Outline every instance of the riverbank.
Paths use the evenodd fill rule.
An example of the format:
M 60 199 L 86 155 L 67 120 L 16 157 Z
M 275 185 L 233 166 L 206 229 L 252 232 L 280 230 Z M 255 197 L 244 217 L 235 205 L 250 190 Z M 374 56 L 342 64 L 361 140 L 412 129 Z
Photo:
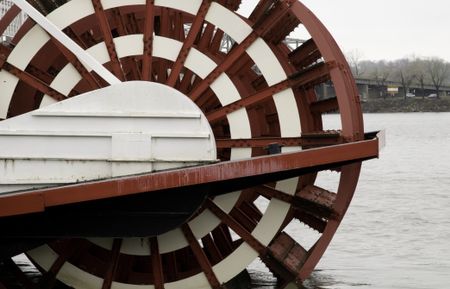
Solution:
M 438 99 L 436 98 L 425 98 L 423 99 L 418 97 L 403 99 L 405 98 L 399 98 L 373 99 L 362 102 L 362 106 L 363 112 L 368 113 L 379 113 L 402 112 L 450 112 L 450 97 L 446 96 Z

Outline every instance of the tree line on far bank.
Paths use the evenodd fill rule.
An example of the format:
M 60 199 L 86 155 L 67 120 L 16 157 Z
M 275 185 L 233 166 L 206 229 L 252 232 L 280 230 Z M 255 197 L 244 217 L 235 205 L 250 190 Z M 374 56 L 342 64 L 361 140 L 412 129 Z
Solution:
M 426 58 L 424 57 L 418 57 L 404 58 L 392 61 L 381 60 L 379 61 L 361 60 L 361 55 L 356 51 L 347 54 L 347 59 L 355 78 L 369 79 L 375 81 L 379 87 L 386 87 L 389 81 L 400 83 L 403 90 L 403 97 L 406 98 L 411 86 L 419 86 L 421 89 L 417 96 L 425 97 L 425 86 L 432 85 L 435 89 L 437 98 L 439 98 L 442 86 L 450 85 L 450 64 L 441 58 L 435 57 Z M 383 97 L 386 97 L 388 91 L 385 91 Z

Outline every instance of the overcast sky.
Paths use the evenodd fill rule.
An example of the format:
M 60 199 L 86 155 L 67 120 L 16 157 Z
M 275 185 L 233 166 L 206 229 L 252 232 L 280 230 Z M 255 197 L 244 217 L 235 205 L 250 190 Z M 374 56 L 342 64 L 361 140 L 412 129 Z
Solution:
M 316 14 L 330 31 L 344 52 L 348 52 L 356 50 L 361 54 L 363 59 L 377 60 L 382 59 L 391 60 L 414 55 L 426 57 L 437 56 L 450 62 L 450 0 L 300 0 Z M 256 0 L 244 0 L 242 10 L 250 10 L 249 5 Z

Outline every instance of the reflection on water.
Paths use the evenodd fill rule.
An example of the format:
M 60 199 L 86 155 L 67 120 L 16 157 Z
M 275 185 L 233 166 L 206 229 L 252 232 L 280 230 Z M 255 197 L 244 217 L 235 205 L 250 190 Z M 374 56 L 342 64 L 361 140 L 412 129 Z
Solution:
M 249 274 L 251 278 L 252 286 L 252 288 L 257 289 L 273 289 L 276 284 L 276 278 L 271 274 L 267 271 L 262 270 L 258 270 L 258 268 L 254 268 L 256 269 L 252 269 L 248 270 Z
M 338 281 L 333 277 L 332 272 L 325 272 L 319 269 L 314 271 L 311 275 L 303 284 L 299 289 L 317 289 L 336 288 L 335 285 L 343 285 L 357 287 L 355 286 L 361 287 L 371 285 L 366 283 L 350 283 L 344 284 Z M 268 272 L 263 271 L 259 270 L 252 269 L 248 270 L 252 280 L 252 289 L 272 289 L 276 288 L 276 279 L 273 275 Z
M 396 114 L 365 114 L 366 132 L 386 128 L 387 142 L 379 160 L 372 160 L 365 163 L 355 196 L 347 214 L 332 242 L 311 278 L 306 281 L 304 286 L 311 289 L 380 288 L 406 288 L 410 289 L 435 288 L 448 288 L 450 282 L 450 113 L 400 113 Z M 340 127 L 336 114 L 325 117 L 326 127 Z M 254 288 L 275 288 L 264 282 L 262 287 L 255 286 Z

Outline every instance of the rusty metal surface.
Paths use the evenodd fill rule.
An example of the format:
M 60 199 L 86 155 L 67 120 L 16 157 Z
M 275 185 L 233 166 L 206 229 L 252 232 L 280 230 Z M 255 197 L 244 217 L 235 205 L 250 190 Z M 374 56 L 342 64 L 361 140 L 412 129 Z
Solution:
M 292 173 L 296 170 L 335 166 L 347 162 L 353 162 L 378 157 L 378 141 L 375 139 L 366 141 L 356 142 L 328 147 L 296 152 L 249 159 L 249 160 L 232 161 L 198 167 L 121 178 L 102 181 L 96 181 L 27 192 L 5 194 L 0 196 L 0 216 L 5 216 L 43 211 L 47 207 L 128 195 L 191 186 L 230 182 L 252 177 L 268 177 L 279 174 L 274 180 L 284 179 L 290 176 L 282 173 Z M 20 206 L 14 206 L 16 202 L 20 202 Z
M 71 52 L 66 48 L 58 41 L 54 38 L 52 36 L 52 40 L 54 43 L 65 57 L 75 68 L 86 81 L 88 82 L 92 89 L 96 89 L 101 87 L 101 86 L 98 80 L 94 77 L 92 73 L 88 71 L 72 52 Z
M 57 91 L 48 86 L 45 82 L 38 78 L 25 71 L 20 70 L 20 69 L 6 62 L 2 66 L 3 70 L 7 71 L 18 78 L 25 83 L 36 89 L 40 92 L 50 96 L 59 101 L 66 99 L 67 97 L 63 95 Z
M 319 187 L 313 186 L 307 186 L 298 193 L 297 196 L 308 201 L 312 202 L 330 209 L 332 209 L 332 207 L 336 197 L 336 194 L 328 191 Z
M 114 239 L 111 251 L 112 252 L 109 264 L 106 275 L 103 281 L 102 288 L 103 289 L 111 288 L 111 285 L 114 277 L 117 271 L 118 265 L 119 264 L 118 259 L 120 256 L 120 249 L 122 245 L 122 239 Z M 157 256 L 156 253 L 155 256 Z
M 210 0 L 203 0 L 198 12 L 193 21 L 191 25 L 187 36 L 183 43 L 181 50 L 176 60 L 171 69 L 170 74 L 166 82 L 166 84 L 170 86 L 174 86 L 179 79 L 179 75 L 184 65 L 190 51 L 195 41 L 202 29 L 204 25 L 205 18 L 212 1 Z
M 150 250 L 152 266 L 153 274 L 153 283 L 155 287 L 155 289 L 163 289 L 164 287 L 164 278 L 163 274 L 164 274 L 162 265 L 161 256 L 159 250 L 157 239 L 154 237 L 150 239 Z
M 248 19 L 237 16 L 250 27 L 249 33 L 239 41 L 231 41 L 226 51 L 221 44 L 228 36 L 226 27 L 216 26 L 211 15 L 219 5 L 233 14 L 240 4 L 239 0 L 198 1 L 200 7 L 196 14 L 160 5 L 158 1 L 146 0 L 144 5 L 132 5 L 103 9 L 106 1 L 92 0 L 94 13 L 69 25 L 62 31 L 85 50 L 104 43 L 107 60 L 104 66 L 122 80 L 137 80 L 158 82 L 174 88 L 191 98 L 207 118 L 216 140 L 218 164 L 78 184 L 42 190 L 0 195 L 0 217 L 42 211 L 49 208 L 104 199 L 164 193 L 189 188 L 186 192 L 207 191 L 210 197 L 187 224 L 183 225 L 185 246 L 169 252 L 161 252 L 166 244 L 159 242 L 160 236 L 145 239 L 146 250 L 151 251 L 151 256 L 134 256 L 120 251 L 118 240 L 107 249 L 86 240 L 48 242 L 49 246 L 64 260 L 103 280 L 102 288 L 112 288 L 114 282 L 151 285 L 163 289 L 166 283 L 184 280 L 203 272 L 209 276 L 205 286 L 219 287 L 222 276 L 218 264 L 228 260 L 243 242 L 258 252 L 263 261 L 279 278 L 280 289 L 293 280 L 300 283 L 310 274 L 320 259 L 336 231 L 351 201 L 358 179 L 362 160 L 378 157 L 380 139 L 374 135 L 364 135 L 362 116 L 358 93 L 348 65 L 341 51 L 322 23 L 300 2 L 293 0 L 260 0 Z M 17 65 L 20 61 L 10 55 L 32 30 L 34 22 L 28 19 L 8 45 L 0 47 L 0 72 L 17 76 L 17 84 L 9 88 L 10 96 L 3 95 L 4 87 L 0 87 L 0 119 L 13 117 L 38 108 L 45 94 L 59 101 L 108 85 L 100 76 L 84 68 L 78 58 L 52 37 L 31 58 L 27 65 Z M 288 212 L 269 246 L 263 246 L 252 233 L 264 219 L 265 212 L 255 205 L 260 196 L 282 207 L 287 204 Z M 280 232 L 295 218 L 317 231 L 320 235 L 314 246 L 307 250 Z M 258 64 L 248 50 L 261 48 L 262 42 L 280 66 L 282 78 L 257 73 Z M 276 100 L 280 93 L 292 93 L 294 101 L 289 104 L 296 108 L 301 129 L 286 134 L 283 111 L 288 111 Z M 73 65 L 82 78 L 68 92 L 60 93 L 52 83 L 67 64 Z M 194 239 L 196 218 L 209 209 L 214 210 L 220 224 L 213 226 L 206 235 L 198 236 L 202 243 Z M 131 36 L 142 34 L 142 53 L 121 58 L 117 38 Z M 245 189 L 228 213 L 214 206 L 213 196 L 227 193 L 237 189 Z M 336 188 L 331 192 L 315 185 L 316 175 L 324 170 L 335 170 L 340 177 Z M 187 67 L 194 51 L 209 58 L 216 66 L 201 77 L 194 66 Z M 157 37 L 178 41 L 181 47 L 172 60 L 156 56 L 161 49 L 169 51 L 174 47 L 157 47 Z M 294 50 L 282 41 L 297 27 L 305 28 L 310 36 Z M 224 102 L 219 91 L 211 88 L 227 76 L 239 97 Z M 233 136 L 233 116 L 243 112 L 248 118 L 249 132 L 244 136 Z M 31 1 L 42 14 L 47 15 L 62 7 L 67 1 L 40 1 Z M 340 115 L 341 127 L 331 131 L 323 125 L 322 114 L 332 111 Z M 316 85 L 332 83 L 336 97 L 320 100 L 315 93 Z M 20 10 L 14 5 L 0 21 L 0 31 L 4 30 Z M 296 176 L 291 193 L 287 193 L 277 181 Z M 238 150 L 249 150 L 248 159 L 230 160 Z M 50 281 L 60 265 L 57 259 L 47 273 Z M 281 146 L 281 154 L 270 155 L 269 146 Z M 240 239 L 234 241 L 230 233 L 234 228 L 240 232 Z M 74 248 L 79 248 L 80 259 L 69 257 Z M 304 151 L 285 153 L 300 148 Z M 196 63 L 202 69 L 206 63 Z
M 94 0 L 92 1 L 96 16 L 102 32 L 104 41 L 111 61 L 112 69 L 116 77 L 123 81 L 125 77 L 124 76 L 121 66 L 122 66 L 118 57 L 115 45 L 113 41 L 113 37 L 111 33 L 111 28 L 108 21 L 107 16 L 103 8 L 102 4 L 100 0 Z
M 155 14 L 154 0 L 147 0 L 145 10 L 145 19 L 144 26 L 143 41 L 144 51 L 143 55 L 141 75 L 141 80 L 148 81 L 152 79 L 152 57 L 153 41 L 154 19 L 154 12 Z
M 9 25 L 20 12 L 20 9 L 15 5 L 13 5 L 10 9 L 9 8 L 0 20 L 0 35 L 3 35 L 4 31 L 7 29 Z
M 307 251 L 300 245 L 291 237 L 285 233 L 281 233 L 272 243 L 269 248 L 272 255 L 276 260 L 284 265 L 288 270 L 294 274 L 300 269 L 306 259 L 307 255 Z
M 249 109 L 262 102 L 270 100 L 273 95 L 288 88 L 295 87 L 301 88 L 314 86 L 314 82 L 329 74 L 328 73 L 327 64 L 322 63 L 315 66 L 298 72 L 294 75 L 291 76 L 286 80 L 261 90 L 257 93 L 225 106 L 206 115 L 211 124 L 225 117 L 229 114 L 241 108 L 249 108 Z
M 217 289 L 221 288 L 220 282 L 214 272 L 211 264 L 208 259 L 208 258 L 187 224 L 182 224 L 181 229 L 189 244 L 193 252 L 196 259 L 203 271 L 212 289 Z

